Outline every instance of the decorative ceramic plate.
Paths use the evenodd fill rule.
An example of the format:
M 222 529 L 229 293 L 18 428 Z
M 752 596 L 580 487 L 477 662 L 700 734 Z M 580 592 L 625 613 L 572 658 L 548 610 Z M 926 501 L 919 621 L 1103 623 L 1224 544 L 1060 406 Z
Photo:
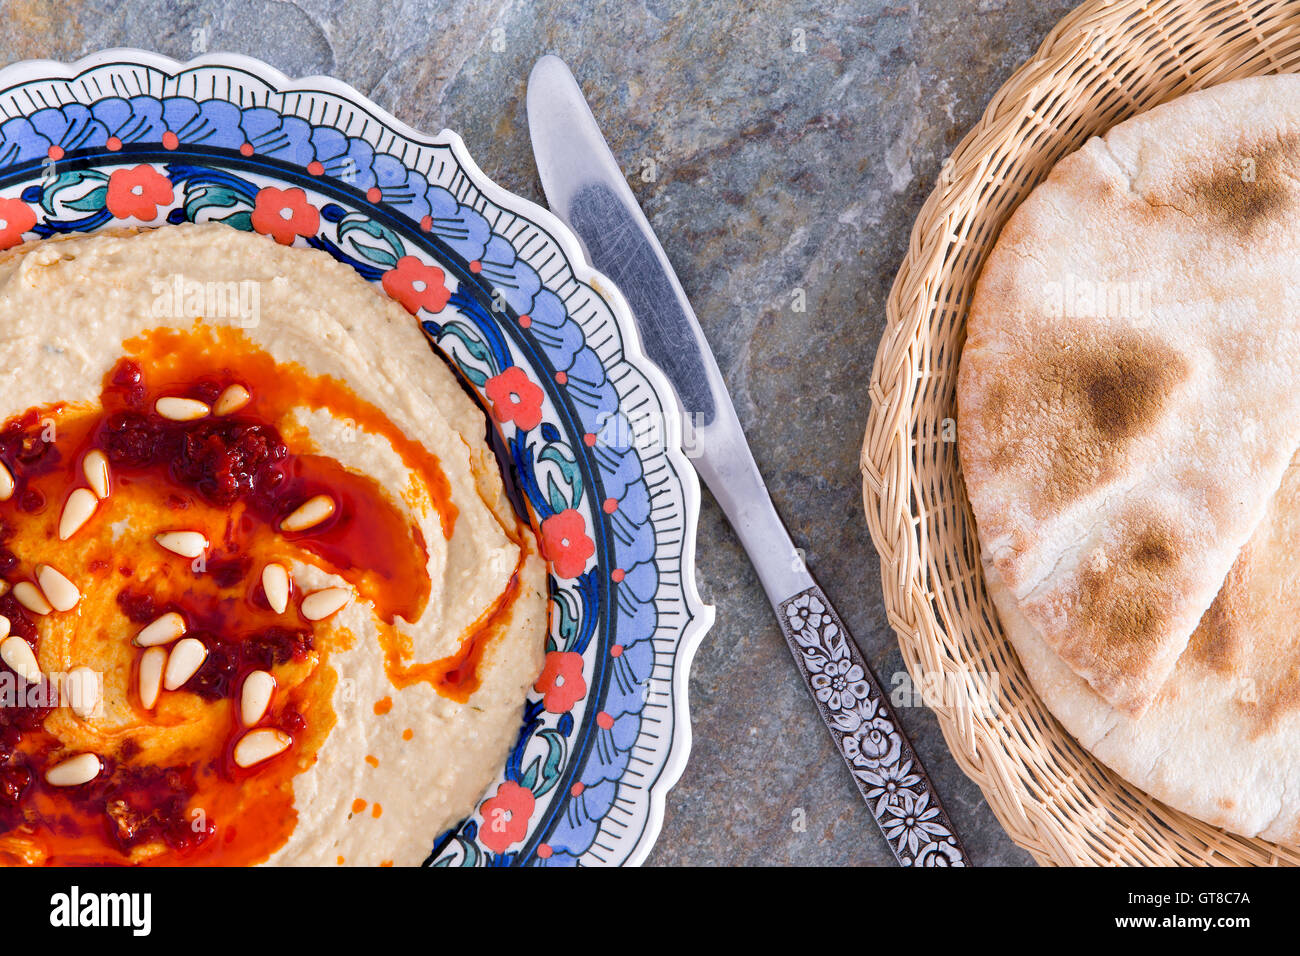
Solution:
M 229 54 L 185 62 L 119 49 L 71 63 L 25 62 L 0 70 L 0 250 L 27 239 L 124 225 L 216 221 L 326 251 L 385 289 L 413 313 L 429 339 L 472 385 L 500 428 L 508 471 L 535 516 L 551 571 L 546 665 L 526 705 L 517 745 L 473 815 L 435 841 L 428 860 L 435 865 L 618 864 L 643 861 L 661 826 L 665 793 L 680 777 L 690 745 L 686 692 L 690 660 L 713 617 L 696 592 L 693 566 L 699 492 L 696 477 L 681 451 L 670 388 L 642 351 L 632 320 L 619 294 L 586 265 L 576 241 L 551 214 L 489 182 L 453 132 L 423 137 L 344 85 L 328 78 L 292 80 L 260 62 Z M 441 268 L 451 299 L 421 295 L 420 266 Z M 163 176 L 125 176 L 144 164 Z

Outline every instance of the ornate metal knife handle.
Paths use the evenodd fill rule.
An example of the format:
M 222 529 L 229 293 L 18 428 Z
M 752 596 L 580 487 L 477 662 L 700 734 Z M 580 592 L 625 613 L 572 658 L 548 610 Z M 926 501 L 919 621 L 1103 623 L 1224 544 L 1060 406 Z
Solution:
M 886 694 L 822 590 L 814 585 L 779 604 L 780 626 L 825 723 L 860 792 L 901 866 L 969 866 L 967 855 L 926 774 L 902 731 Z

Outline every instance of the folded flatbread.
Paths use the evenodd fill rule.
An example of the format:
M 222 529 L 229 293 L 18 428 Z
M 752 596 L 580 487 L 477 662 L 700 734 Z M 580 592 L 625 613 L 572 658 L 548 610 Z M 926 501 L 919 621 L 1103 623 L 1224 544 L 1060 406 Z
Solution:
M 1206 821 L 1243 834 L 1300 846 L 1300 595 L 1300 455 L 1285 473 L 1283 484 L 1158 695 L 1141 719 L 1127 716 L 1105 702 L 1047 646 L 992 570 L 988 584 L 1002 621 L 1035 688 L 1066 728 L 1094 755 L 1129 780 L 1165 802 Z
M 1300 597 L 1290 597 L 1300 583 L 1300 486 L 1287 471 L 1300 444 L 1300 76 L 1240 80 L 1179 98 L 1115 127 L 1063 160 L 1012 216 L 987 262 L 972 303 L 958 381 L 959 449 L 991 593 L 1036 688 L 1067 728 L 1100 758 L 1160 799 L 1239 832 L 1294 840 L 1300 794 Z

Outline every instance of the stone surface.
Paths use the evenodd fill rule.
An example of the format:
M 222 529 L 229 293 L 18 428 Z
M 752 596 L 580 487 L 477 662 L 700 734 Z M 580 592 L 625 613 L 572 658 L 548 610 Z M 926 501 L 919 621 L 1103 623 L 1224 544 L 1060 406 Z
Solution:
M 235 51 L 265 59 L 290 75 L 329 73 L 352 85 L 417 129 L 456 128 L 486 172 L 505 187 L 540 202 L 523 107 L 526 75 L 538 55 L 553 51 L 569 61 L 696 307 L 778 508 L 872 664 L 887 685 L 904 668 L 882 607 L 878 566 L 863 519 L 857 457 L 868 410 L 866 384 L 884 319 L 884 301 L 913 222 L 946 157 L 1017 65 L 1026 60 L 1074 0 L 939 0 L 829 4 L 800 0 L 698 4 L 653 0 L 421 3 L 370 0 L 68 3 L 0 1 L 0 60 L 70 59 L 107 47 L 132 45 L 184 59 L 203 51 Z M 668 798 L 664 829 L 651 864 L 886 864 L 891 857 L 816 716 L 747 559 L 707 494 L 698 538 L 701 592 L 717 607 L 718 622 L 696 658 L 690 693 L 695 744 L 690 767 Z M 955 766 L 928 710 L 907 710 L 902 718 L 977 864 L 1024 864 L 1030 858 L 1007 839 L 976 788 Z M 807 298 L 806 312 L 791 311 L 797 289 Z

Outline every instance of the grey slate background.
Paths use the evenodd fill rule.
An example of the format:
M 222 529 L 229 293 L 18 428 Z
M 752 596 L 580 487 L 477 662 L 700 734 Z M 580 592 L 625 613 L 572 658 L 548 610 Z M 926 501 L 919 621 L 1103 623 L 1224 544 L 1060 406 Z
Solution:
M 782 0 L 679 3 L 668 0 L 397 2 L 330 0 L 274 3 L 0 0 L 0 63 L 29 58 L 71 59 L 112 45 L 141 47 L 183 59 L 204 51 L 233 51 L 262 58 L 290 75 L 332 73 L 419 130 L 456 129 L 488 176 L 516 193 L 541 202 L 524 115 L 525 78 L 536 57 L 551 51 L 568 60 L 696 307 L 779 510 L 876 671 L 887 684 L 903 665 L 881 603 L 878 563 L 863 518 L 857 456 L 868 413 L 867 382 L 884 319 L 884 301 L 916 216 L 946 157 L 1000 86 L 1074 4 L 1068 0 L 913 0 L 909 2 Z M 704 598 L 717 606 L 717 623 L 697 656 L 690 686 L 695 748 L 684 778 L 668 797 L 666 821 L 651 864 L 887 864 L 888 852 L 822 728 L 743 551 L 706 492 L 699 537 L 699 579 Z M 974 785 L 954 766 L 930 712 L 917 707 L 902 717 L 977 865 L 1026 864 L 1031 859 L 1007 839 Z M 790 309 L 798 288 L 807 296 L 806 313 Z

